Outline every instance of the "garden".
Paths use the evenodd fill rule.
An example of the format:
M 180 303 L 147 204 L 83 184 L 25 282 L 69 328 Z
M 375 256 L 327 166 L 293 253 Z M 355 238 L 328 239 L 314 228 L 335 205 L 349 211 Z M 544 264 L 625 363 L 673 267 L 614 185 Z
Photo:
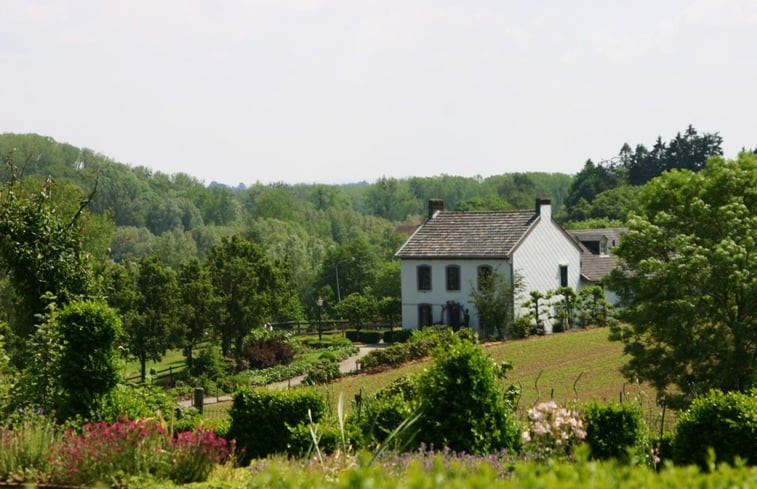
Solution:
M 674 429 L 661 435 L 647 426 L 641 404 L 631 401 L 541 401 L 517 410 L 522 395 L 509 378 L 513 365 L 495 361 L 469 329 L 454 333 L 446 328 L 426 328 L 366 357 L 370 369 L 382 371 L 381 365 L 399 365 L 431 354 L 425 369 L 401 377 L 350 402 L 341 394 L 333 408 L 322 387 L 306 386 L 283 390 L 249 387 L 237 388 L 227 418 L 204 417 L 192 409 L 179 409 L 163 389 L 120 385 L 92 414 L 61 420 L 35 407 L 19 408 L 7 419 L 0 431 L 0 479 L 5 483 L 53 486 L 158 487 L 303 487 L 578 487 L 591 484 L 595 487 L 750 487 L 757 483 L 757 395 L 712 391 L 696 399 L 679 416 Z

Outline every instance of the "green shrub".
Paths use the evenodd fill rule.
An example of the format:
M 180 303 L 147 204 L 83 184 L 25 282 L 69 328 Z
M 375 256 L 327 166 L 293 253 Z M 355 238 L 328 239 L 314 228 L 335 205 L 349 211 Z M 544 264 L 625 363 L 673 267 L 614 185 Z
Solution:
M 327 454 L 333 454 L 339 449 L 344 449 L 343 442 L 351 449 L 363 446 L 362 436 L 358 427 L 350 423 L 344 424 L 344 441 L 342 437 L 342 429 L 336 419 L 331 415 L 312 425 L 308 422 L 291 427 L 287 453 L 291 456 L 298 457 L 307 456 L 313 452 L 314 442 L 311 432 L 312 428 L 318 441 L 318 446 L 321 452 Z
M 312 413 L 312 419 L 316 422 L 320 420 L 326 410 L 326 403 L 318 393 L 306 389 L 273 390 L 260 388 L 240 390 L 235 394 L 230 412 L 231 420 L 229 436 L 235 440 L 239 459 L 244 465 L 254 458 L 258 458 L 273 454 L 287 452 L 290 432 L 287 426 L 295 426 L 308 421 L 308 412 Z
M 355 342 L 359 342 L 360 340 L 360 332 L 356 330 L 346 330 L 345 333 L 345 337 L 354 343 Z
M 326 360 L 324 361 L 320 361 L 308 368 L 303 383 L 307 385 L 320 385 L 329 383 L 341 377 L 339 366 L 335 361 Z
M 350 422 L 358 427 L 366 444 L 370 446 L 383 443 L 389 435 L 404 421 L 413 415 L 414 405 L 400 393 L 380 393 L 363 396 L 359 408 L 350 413 Z M 410 441 L 403 436 L 400 441 L 405 442 Z
M 193 377 L 205 376 L 210 379 L 215 380 L 224 376 L 227 371 L 227 364 L 223 357 L 219 348 L 210 346 L 201 349 L 196 357 L 192 361 L 192 367 L 188 373 Z
M 391 330 L 383 332 L 383 343 L 400 343 L 405 342 L 411 337 L 412 330 L 408 329 L 404 329 L 400 330 Z
M 361 342 L 368 344 L 378 344 L 381 340 L 382 333 L 378 331 L 367 331 L 363 330 L 365 331 L 361 331 L 359 337 Z
M 511 338 L 516 339 L 520 339 L 525 338 L 536 332 L 533 326 L 529 317 L 523 316 L 517 318 L 512 325 L 510 330 L 510 334 Z
M 480 347 L 464 340 L 456 340 L 435 350 L 434 364 L 418 378 L 417 387 L 421 415 L 419 440 L 438 448 L 445 447 L 457 452 L 478 453 L 490 453 L 504 449 L 519 448 L 520 433 L 513 413 L 509 410 L 505 401 L 497 368 L 491 358 L 486 355 Z
M 673 443 L 673 461 L 677 464 L 696 464 L 705 469 L 708 469 L 708 449 L 713 449 L 717 462 L 733 463 L 738 456 L 751 465 L 757 464 L 757 396 L 754 391 L 750 394 L 733 392 L 729 393 L 713 390 L 705 396 L 695 399 L 688 410 L 679 418 Z
M 25 414 L 21 414 L 14 426 L 0 427 L 0 482 L 7 481 L 15 481 L 20 482 L 42 480 L 50 473 L 52 464 L 49 456 L 56 446 L 59 437 L 55 426 L 49 418 L 34 412 L 30 412 Z
M 584 406 L 581 413 L 586 429 L 586 441 L 590 448 L 592 458 L 601 460 L 614 459 L 624 462 L 630 462 L 632 457 L 643 458 L 646 453 L 646 442 L 647 432 L 641 407 L 635 404 L 626 403 L 622 404 L 614 403 L 605 404 L 601 403 L 591 403 Z
M 165 416 L 172 411 L 173 402 L 162 388 L 150 386 L 133 386 L 120 384 L 106 395 L 100 398 L 98 403 L 88 416 L 88 420 L 114 422 L 124 417 L 131 419 L 148 418 L 159 416 Z

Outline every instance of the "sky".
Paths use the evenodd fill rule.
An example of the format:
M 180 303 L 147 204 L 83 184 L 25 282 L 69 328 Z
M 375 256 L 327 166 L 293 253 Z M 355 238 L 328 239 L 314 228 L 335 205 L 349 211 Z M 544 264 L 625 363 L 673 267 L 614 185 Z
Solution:
M 614 157 L 624 143 L 652 146 L 658 136 L 668 141 L 691 125 L 701 133 L 720 133 L 726 158 L 735 158 L 740 149 L 757 147 L 757 0 L 600 0 L 380 0 L 120 0 L 0 0 L 0 133 L 35 133 L 99 152 L 119 162 L 172 174 L 182 171 L 207 183 L 344 183 L 434 175 L 484 176 L 527 171 L 577 173 L 588 158 L 596 162 Z

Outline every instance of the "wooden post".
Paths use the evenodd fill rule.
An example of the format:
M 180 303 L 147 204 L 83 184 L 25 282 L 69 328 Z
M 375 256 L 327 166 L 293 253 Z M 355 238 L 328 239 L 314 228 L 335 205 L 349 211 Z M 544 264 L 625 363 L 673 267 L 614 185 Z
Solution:
M 203 413 L 204 401 L 204 389 L 201 387 L 196 387 L 194 391 L 194 406 L 198 411 L 201 415 Z

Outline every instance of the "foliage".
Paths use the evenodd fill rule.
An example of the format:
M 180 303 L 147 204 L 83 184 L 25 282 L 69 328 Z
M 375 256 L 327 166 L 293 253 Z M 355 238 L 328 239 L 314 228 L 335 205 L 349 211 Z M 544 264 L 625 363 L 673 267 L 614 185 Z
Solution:
M 519 445 L 519 431 L 514 416 L 509 410 L 505 402 L 497 369 L 493 361 L 477 346 L 465 340 L 456 340 L 446 347 L 435 350 L 434 364 L 418 378 L 417 387 L 420 415 L 419 423 L 419 440 L 437 447 L 448 447 L 454 451 L 464 451 L 470 453 L 490 453 L 503 449 L 517 449 Z
M 281 305 L 292 299 L 293 292 L 288 287 L 280 271 L 264 254 L 263 250 L 258 246 L 237 236 L 223 239 L 221 243 L 213 248 L 208 258 L 208 265 L 215 290 L 223 305 L 224 314 L 218 326 L 223 354 L 229 356 L 233 344 L 235 354 L 240 355 L 243 350 L 245 336 L 254 329 L 262 327 L 265 322 L 270 322 L 278 312 Z
M 383 443 L 392 432 L 406 420 L 412 417 L 415 407 L 413 402 L 416 391 L 415 382 L 407 377 L 400 377 L 390 384 L 374 393 L 360 394 L 357 409 L 353 410 L 348 418 L 349 422 L 359 428 L 366 446 L 377 446 Z M 407 433 L 397 441 L 406 445 L 413 440 L 414 433 Z
M 52 303 L 63 304 L 80 297 L 85 297 L 95 292 L 89 255 L 82 252 L 83 233 L 81 217 L 90 199 L 83 198 L 80 205 L 70 217 L 62 215 L 53 202 L 54 182 L 49 177 L 39 189 L 33 192 L 25 190 L 16 179 L 12 154 L 8 154 L 5 161 L 9 169 L 8 183 L 0 189 L 0 263 L 7 272 L 13 292 L 13 314 L 10 318 L 13 336 L 8 339 L 14 364 L 20 367 L 26 363 L 26 345 L 41 317 L 48 312 Z
M 180 342 L 187 360 L 187 367 L 193 371 L 193 352 L 200 343 L 209 339 L 212 332 L 212 327 L 221 319 L 221 302 L 215 293 L 209 271 L 199 260 L 194 259 L 181 265 L 177 277 L 181 302 L 179 313 L 180 320 L 183 326 Z
M 646 455 L 647 433 L 642 410 L 639 405 L 627 403 L 622 404 L 593 402 L 582 407 L 581 416 L 585 424 L 586 437 L 585 439 L 590 448 L 591 458 L 601 460 L 615 459 L 627 463 Z
M 347 319 L 359 332 L 365 323 L 371 320 L 375 317 L 377 305 L 374 297 L 370 295 L 357 293 L 351 293 L 335 306 L 336 313 L 341 317 Z
M 528 410 L 527 416 L 529 425 L 528 430 L 522 433 L 522 439 L 526 452 L 532 454 L 538 460 L 560 458 L 570 456 L 575 446 L 586 437 L 584 425 L 577 411 L 559 407 L 555 401 L 541 403 Z
M 130 477 L 147 475 L 157 479 L 170 478 L 173 482 L 185 483 L 205 480 L 214 466 L 227 460 L 230 446 L 225 439 L 217 437 L 211 432 L 201 428 L 194 431 L 181 433 L 175 438 L 171 437 L 160 423 L 153 419 L 133 420 L 124 419 L 111 423 L 102 422 L 84 425 L 80 431 L 67 429 L 53 456 L 58 468 L 53 477 L 56 483 L 87 485 L 103 482 L 113 485 L 121 485 Z
M 560 332 L 570 330 L 576 324 L 577 302 L 577 293 L 570 287 L 561 287 L 547 294 L 553 307 L 553 318 L 555 321 L 553 324 L 553 332 Z
M 295 426 L 308 420 L 309 414 L 316 423 L 323 415 L 326 409 L 324 400 L 317 392 L 301 389 L 279 391 L 262 388 L 253 390 L 247 389 L 240 390 L 235 394 L 230 413 L 232 419 L 228 435 L 236 441 L 240 463 L 247 464 L 252 458 L 263 457 L 273 454 L 286 452 L 290 434 L 288 426 Z
M 757 392 L 741 393 L 733 392 L 729 393 L 713 390 L 706 395 L 695 399 L 688 410 L 681 415 L 676 425 L 676 431 L 673 443 L 673 459 L 676 464 L 696 464 L 705 469 L 710 469 L 713 462 L 725 462 L 733 465 L 737 457 L 750 465 L 757 465 Z M 710 459 L 709 449 L 714 450 L 714 459 Z
M 53 405 L 56 416 L 61 420 L 88 415 L 97 404 L 102 396 L 107 395 L 117 384 L 119 380 L 116 341 L 120 331 L 120 321 L 115 311 L 103 302 L 71 302 L 61 310 L 53 314 L 52 320 L 62 347 L 58 358 L 52 357 L 55 363 L 56 389 Z
M 512 329 L 514 300 L 514 296 L 523 289 L 522 277 L 515 275 L 512 282 L 501 272 L 495 271 L 481 277 L 479 288 L 473 287 L 470 295 L 472 301 L 478 313 L 483 338 L 493 337 L 495 333 L 498 338 L 504 338 L 506 334 L 510 334 Z
M 529 318 L 534 328 L 534 332 L 537 334 L 545 334 L 545 320 L 548 316 L 548 309 L 549 301 L 546 295 L 537 290 L 533 290 L 529 292 L 530 299 L 522 305 L 528 310 L 528 312 L 525 317 Z
M 139 262 L 135 279 L 130 285 L 134 286 L 133 303 L 121 306 L 124 322 L 124 337 L 129 354 L 137 358 L 140 363 L 141 380 L 145 381 L 147 360 L 159 361 L 168 349 L 178 344 L 181 336 L 181 329 L 178 322 L 180 309 L 180 296 L 176 274 L 156 256 L 142 258 Z
M 583 327 L 596 326 L 606 326 L 610 323 L 612 312 L 612 306 L 607 302 L 603 288 L 597 285 L 582 288 L 578 293 L 577 302 L 578 314 L 580 323 Z
M 400 330 L 394 330 L 384 331 L 382 337 L 384 343 L 400 343 L 408 341 L 411 336 L 413 330 L 407 329 Z
M 261 369 L 273 367 L 279 365 L 287 365 L 291 363 L 294 357 L 294 351 L 290 345 L 278 338 L 268 338 L 247 346 L 245 349 L 244 355 L 249 363 L 249 367 L 253 369 Z
M 360 360 L 362 370 L 370 371 L 388 367 L 396 367 L 404 363 L 426 357 L 431 354 L 432 350 L 438 346 L 450 344 L 455 336 L 463 337 L 470 328 L 462 328 L 455 334 L 449 327 L 430 327 L 421 329 L 412 330 L 410 337 L 406 342 L 396 343 L 386 348 L 377 349 L 372 351 Z
M 134 419 L 149 418 L 164 416 L 172 411 L 173 401 L 163 389 L 153 386 L 138 386 L 119 384 L 105 395 L 100 397 L 97 404 L 88 416 L 84 416 L 85 419 L 108 422 L 112 423 L 122 418 Z
M 629 230 L 615 249 L 621 264 L 610 276 L 608 286 L 622 297 L 621 324 L 614 328 L 614 338 L 622 341 L 630 360 L 623 371 L 627 377 L 650 381 L 660 392 L 672 386 L 688 397 L 715 387 L 727 390 L 748 391 L 755 382 L 755 345 L 757 341 L 757 259 L 757 155 L 742 153 L 735 162 L 713 157 L 699 174 L 688 171 L 672 171 L 648 183 L 641 192 L 639 213 L 631 219 Z
M 56 445 L 59 437 L 54 424 L 49 418 L 35 412 L 23 413 L 22 409 L 18 422 L 14 425 L 0 426 L 0 482 L 7 481 L 19 482 L 30 481 L 45 481 L 51 471 L 50 453 Z
M 329 359 L 324 359 L 314 364 L 307 369 L 303 383 L 306 385 L 316 385 L 327 384 L 341 377 L 341 374 L 338 363 Z

